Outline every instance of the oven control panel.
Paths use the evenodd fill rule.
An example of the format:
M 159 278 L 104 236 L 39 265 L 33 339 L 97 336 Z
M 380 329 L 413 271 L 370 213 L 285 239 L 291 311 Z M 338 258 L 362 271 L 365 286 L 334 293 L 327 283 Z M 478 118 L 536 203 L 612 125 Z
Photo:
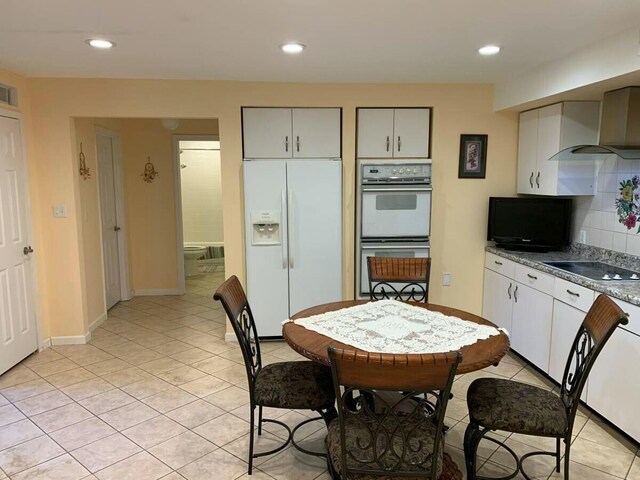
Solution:
M 363 166 L 362 179 L 364 183 L 389 182 L 410 182 L 431 183 L 431 164 L 417 164 L 391 164 L 367 165 Z

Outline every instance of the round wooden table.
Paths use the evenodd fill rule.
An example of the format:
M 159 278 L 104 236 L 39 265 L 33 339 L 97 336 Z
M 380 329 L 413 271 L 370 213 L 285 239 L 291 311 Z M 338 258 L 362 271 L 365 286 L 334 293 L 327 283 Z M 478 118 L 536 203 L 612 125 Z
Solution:
M 328 346 L 332 345 L 338 348 L 355 348 L 288 321 L 283 327 L 283 335 L 286 342 L 298 353 L 312 360 L 330 366 L 327 350 Z M 457 369 L 458 374 L 469 373 L 493 365 L 497 365 L 509 348 L 509 338 L 503 331 L 499 334 L 466 346 L 460 350 L 463 356 L 462 360 Z M 479 324 L 494 326 L 494 324 L 476 315 L 460 310 L 440 305 L 408 302 L 412 305 L 456 317 Z M 294 320 L 367 303 L 369 301 L 342 301 L 315 306 L 302 311 L 293 316 L 291 320 Z

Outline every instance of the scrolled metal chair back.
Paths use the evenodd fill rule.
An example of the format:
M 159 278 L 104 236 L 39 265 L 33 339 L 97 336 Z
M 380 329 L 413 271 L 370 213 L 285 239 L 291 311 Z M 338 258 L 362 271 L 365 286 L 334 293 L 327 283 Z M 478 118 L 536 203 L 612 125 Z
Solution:
M 371 257 L 367 257 L 370 298 L 374 300 L 391 299 L 406 301 L 423 302 L 427 304 L 430 273 L 430 258 Z
M 460 352 L 454 352 L 430 355 L 408 354 L 399 355 L 370 353 L 329 347 L 329 352 L 338 407 L 342 458 L 342 478 L 351 478 L 350 474 L 388 475 L 411 472 L 411 476 L 436 479 L 441 457 L 443 421 L 456 369 L 461 357 Z M 347 434 L 347 428 L 356 430 L 355 438 Z M 426 436 L 424 432 L 435 432 L 433 437 Z
M 224 282 L 217 290 L 214 295 L 213 299 L 221 302 L 229 319 L 241 348 L 248 377 L 250 391 L 253 395 L 253 384 L 258 373 L 262 367 L 259 341 L 254 319 L 253 315 L 244 291 L 237 277 L 233 275 Z
M 566 407 L 571 429 L 583 389 L 586 383 L 589 373 L 599 354 L 609 338 L 620 324 L 624 325 L 628 324 L 628 316 L 609 298 L 601 293 L 592 305 L 580 327 L 573 342 L 565 368 L 562 382 L 560 395 Z

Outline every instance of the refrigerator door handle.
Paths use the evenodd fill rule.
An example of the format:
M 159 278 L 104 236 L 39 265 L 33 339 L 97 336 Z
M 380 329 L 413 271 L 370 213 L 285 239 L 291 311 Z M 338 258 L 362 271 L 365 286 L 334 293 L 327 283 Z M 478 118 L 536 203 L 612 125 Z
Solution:
M 293 255 L 294 247 L 294 218 L 293 195 L 293 191 L 289 188 L 288 195 L 288 221 L 289 243 L 289 268 L 294 268 L 294 253 Z
M 282 253 L 282 268 L 286 270 L 288 262 L 287 249 L 287 244 L 285 240 L 285 236 L 281 233 L 282 237 L 281 243 Z M 284 213 L 286 210 L 286 197 L 285 190 L 281 190 L 281 211 Z M 282 224 L 280 227 L 282 233 Z

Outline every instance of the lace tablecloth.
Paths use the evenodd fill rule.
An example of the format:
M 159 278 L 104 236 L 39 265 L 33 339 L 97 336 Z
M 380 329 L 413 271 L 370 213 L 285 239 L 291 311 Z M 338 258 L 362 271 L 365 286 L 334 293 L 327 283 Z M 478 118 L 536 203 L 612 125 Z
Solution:
M 499 334 L 502 329 L 476 323 L 393 300 L 381 300 L 295 320 L 294 323 L 329 337 L 339 342 L 351 345 L 359 349 L 371 352 L 388 353 L 434 353 L 458 350 L 477 341 Z

